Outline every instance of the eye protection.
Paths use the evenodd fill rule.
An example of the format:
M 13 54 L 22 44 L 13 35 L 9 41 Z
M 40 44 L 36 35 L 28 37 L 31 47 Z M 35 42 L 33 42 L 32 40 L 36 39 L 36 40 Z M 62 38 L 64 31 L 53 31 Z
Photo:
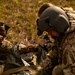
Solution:
M 46 31 L 50 29 L 52 30 L 53 29 L 51 24 L 49 22 L 49 17 L 48 17 L 41 19 L 37 19 L 36 21 L 38 33 L 39 36 L 44 32 L 42 31 Z
M 40 36 L 43 33 L 43 31 L 53 30 L 60 33 L 64 33 L 70 26 L 68 19 L 66 17 L 60 14 L 57 17 L 52 20 L 50 20 L 50 17 L 46 17 L 47 18 L 39 19 L 37 20 L 38 33 L 40 33 Z M 40 32 L 41 32 L 41 33 Z

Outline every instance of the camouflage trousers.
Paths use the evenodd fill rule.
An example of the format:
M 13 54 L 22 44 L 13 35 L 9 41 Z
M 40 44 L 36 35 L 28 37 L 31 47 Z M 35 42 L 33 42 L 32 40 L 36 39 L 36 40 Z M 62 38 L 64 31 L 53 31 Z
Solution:
M 52 72 L 52 75 L 64 75 L 62 66 L 60 65 L 56 66 L 55 66 Z
M 48 66 L 47 64 L 47 66 L 39 71 L 38 72 L 36 75 L 52 75 L 52 69 L 49 64 Z
M 52 75 L 75 75 L 75 66 L 72 67 L 72 65 L 65 65 L 67 66 L 58 65 L 57 67 L 56 65 L 52 72 Z
M 52 69 L 48 64 L 47 66 L 38 72 L 37 75 L 64 75 L 63 70 L 63 69 L 60 65 L 56 66 Z

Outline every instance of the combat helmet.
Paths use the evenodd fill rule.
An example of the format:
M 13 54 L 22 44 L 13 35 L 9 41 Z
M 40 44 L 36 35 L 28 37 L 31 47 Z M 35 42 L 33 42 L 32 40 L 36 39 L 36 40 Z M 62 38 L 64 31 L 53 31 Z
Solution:
M 44 32 L 42 31 L 46 31 L 51 28 L 52 29 L 57 32 L 62 33 L 63 33 L 67 30 L 70 25 L 68 17 L 63 9 L 60 8 L 56 6 L 52 6 L 52 7 L 47 8 L 41 15 L 39 19 L 37 21 L 38 35 L 40 35 Z

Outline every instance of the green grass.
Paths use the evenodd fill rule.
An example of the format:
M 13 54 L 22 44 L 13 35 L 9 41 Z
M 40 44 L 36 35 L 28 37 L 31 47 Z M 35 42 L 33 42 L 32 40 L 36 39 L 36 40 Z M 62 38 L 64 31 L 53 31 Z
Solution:
M 41 5 L 41 4 L 50 2 L 54 4 L 55 5 L 64 7 L 68 6 L 66 7 L 73 7 L 75 10 L 75 1 L 73 0 L 69 1 L 71 0 L 0 0 L 0 20 L 4 21 L 4 22 L 10 26 L 10 28 L 8 32 L 8 34 L 6 38 L 10 41 L 11 41 L 15 42 L 13 43 L 21 41 L 21 36 L 19 36 L 19 33 L 23 31 L 26 32 L 24 33 L 28 35 L 27 36 L 33 39 L 37 40 L 38 37 L 37 34 L 36 20 L 38 17 L 37 18 L 37 13 Z

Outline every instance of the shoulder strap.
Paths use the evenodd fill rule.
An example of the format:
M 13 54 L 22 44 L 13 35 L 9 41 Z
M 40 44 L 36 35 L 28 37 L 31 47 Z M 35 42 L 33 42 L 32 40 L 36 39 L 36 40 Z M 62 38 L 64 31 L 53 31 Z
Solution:
M 30 69 L 29 68 L 28 66 L 22 66 L 24 67 L 15 68 L 4 71 L 1 75 L 9 75 L 15 73 L 26 70 Z
M 1 74 L 0 75 L 8 75 L 22 71 L 28 70 L 33 69 L 31 70 L 36 70 L 35 66 L 24 66 L 20 67 L 11 69 L 5 71 Z

